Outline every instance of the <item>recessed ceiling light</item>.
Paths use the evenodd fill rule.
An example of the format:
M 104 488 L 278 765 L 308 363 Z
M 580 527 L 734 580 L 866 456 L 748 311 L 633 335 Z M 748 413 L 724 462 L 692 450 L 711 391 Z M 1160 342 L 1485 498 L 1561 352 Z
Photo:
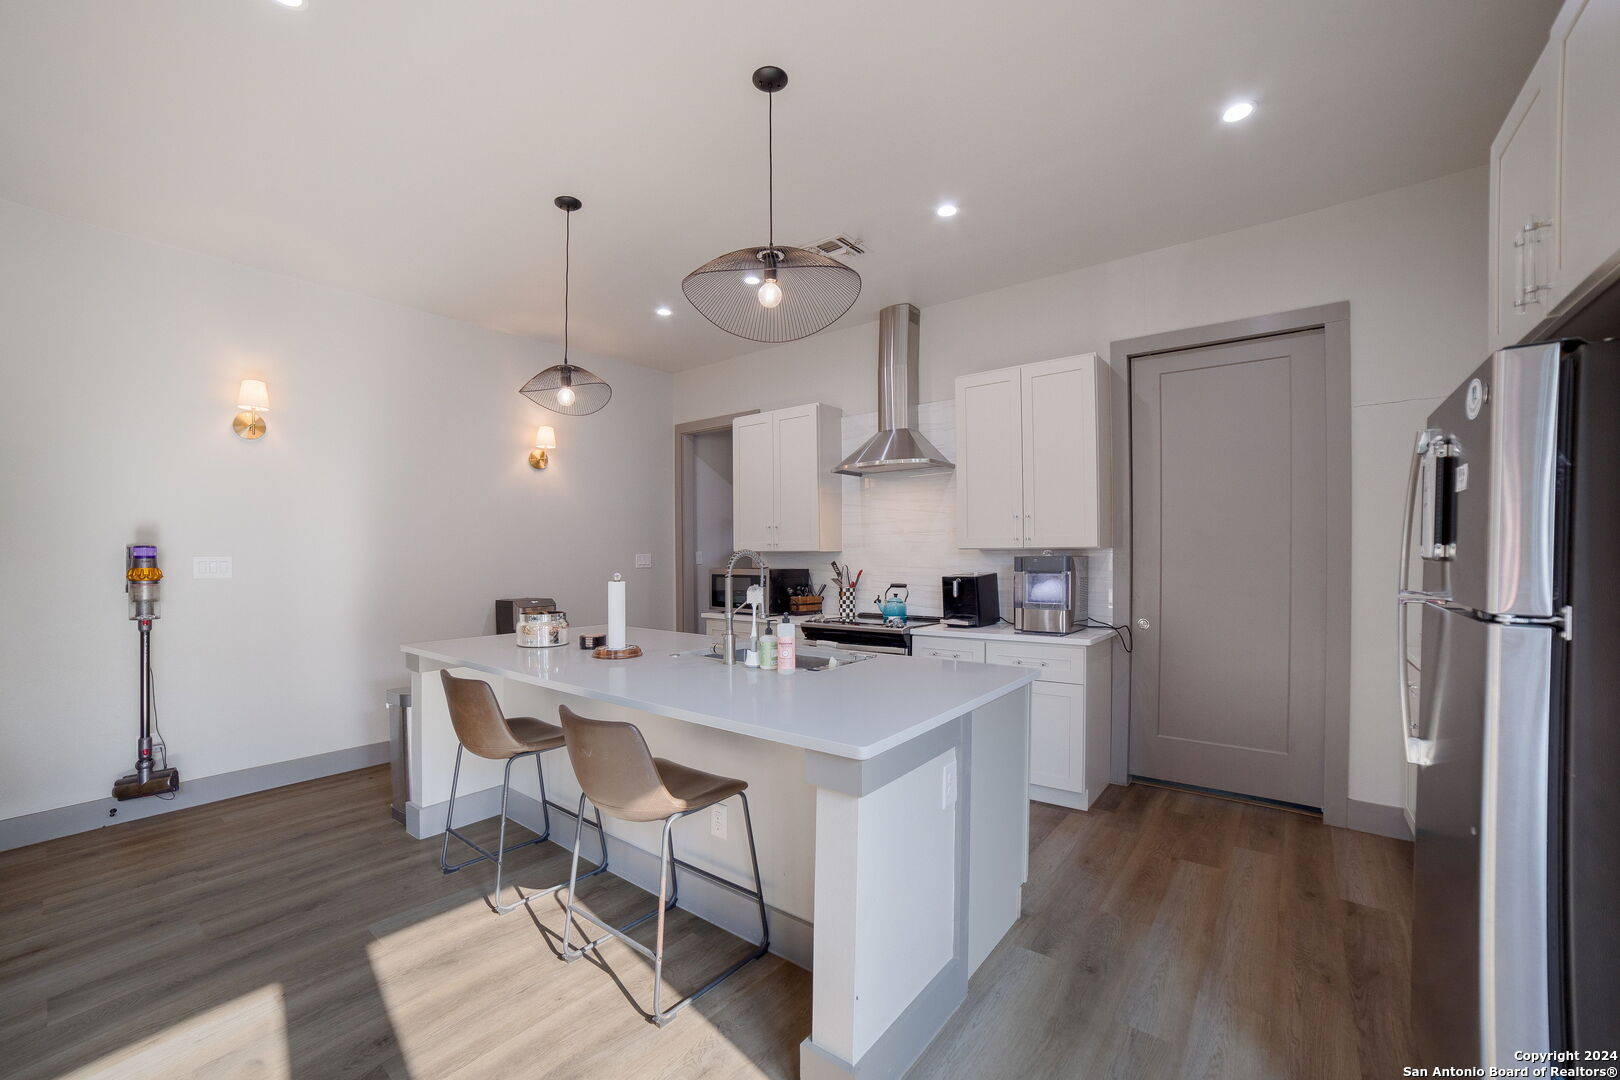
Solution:
M 280 5 L 290 8 L 302 8 L 306 6 L 307 0 L 276 0 Z
M 757 286 L 761 284 L 761 278 L 756 274 L 751 273 L 745 275 L 742 280 L 745 285 L 752 286 Z
M 661 317 L 668 317 L 673 314 L 672 309 L 666 306 L 660 306 L 655 311 L 656 314 Z
M 1228 123 L 1234 123 L 1244 120 L 1253 113 L 1255 107 L 1252 102 L 1244 101 L 1229 105 L 1222 113 L 1222 120 Z
M 943 218 L 954 217 L 958 212 L 958 206 L 952 203 L 946 203 L 939 205 L 936 209 L 936 215 Z

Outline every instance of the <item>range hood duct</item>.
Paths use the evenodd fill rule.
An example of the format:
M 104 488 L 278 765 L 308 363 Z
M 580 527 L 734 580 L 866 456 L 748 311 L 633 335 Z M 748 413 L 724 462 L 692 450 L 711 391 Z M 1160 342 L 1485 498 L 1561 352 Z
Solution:
M 920 311 L 908 302 L 882 308 L 879 317 L 878 377 L 878 431 L 833 471 L 844 475 L 863 476 L 885 473 L 955 468 L 917 429 L 918 417 Z

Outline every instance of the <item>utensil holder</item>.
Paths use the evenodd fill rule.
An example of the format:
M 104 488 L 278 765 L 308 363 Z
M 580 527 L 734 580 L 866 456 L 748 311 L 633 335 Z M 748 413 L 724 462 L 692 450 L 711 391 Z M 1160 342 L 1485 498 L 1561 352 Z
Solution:
M 819 614 L 823 607 L 823 597 L 816 595 L 809 596 L 793 596 L 789 598 L 791 615 L 800 615 Z
M 851 587 L 838 587 L 838 616 L 841 620 L 853 621 L 855 617 L 855 590 Z

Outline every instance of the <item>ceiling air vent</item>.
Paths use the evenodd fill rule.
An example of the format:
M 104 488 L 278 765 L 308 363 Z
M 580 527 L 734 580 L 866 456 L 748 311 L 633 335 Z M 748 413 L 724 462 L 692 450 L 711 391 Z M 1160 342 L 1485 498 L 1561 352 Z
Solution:
M 834 257 L 865 254 L 865 249 L 859 241 L 843 235 L 836 235 L 826 239 L 804 246 L 825 255 Z

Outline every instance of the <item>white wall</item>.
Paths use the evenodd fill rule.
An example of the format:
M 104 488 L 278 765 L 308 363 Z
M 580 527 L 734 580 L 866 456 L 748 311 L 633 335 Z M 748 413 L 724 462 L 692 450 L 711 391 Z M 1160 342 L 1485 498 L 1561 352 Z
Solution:
M 947 400 L 956 375 L 1092 350 L 1107 355 L 1111 341 L 1344 300 L 1351 303 L 1353 535 L 1351 798 L 1388 805 L 1402 804 L 1402 759 L 1397 730 L 1391 596 L 1407 437 L 1437 400 L 1484 358 L 1486 344 L 1486 170 L 1481 168 L 1302 215 L 927 308 L 923 311 L 921 401 Z M 680 374 L 675 379 L 676 420 L 820 400 L 859 414 L 875 408 L 875 323 L 835 328 L 807 339 Z
M 384 740 L 383 690 L 407 682 L 399 643 L 492 632 L 494 598 L 552 594 L 577 626 L 605 619 L 605 580 L 617 569 L 631 580 L 630 621 L 664 628 L 672 623 L 669 376 L 633 365 L 579 358 L 615 387 L 605 411 L 582 418 L 551 415 L 516 393 L 523 380 L 554 361 L 557 349 L 367 298 L 151 244 L 0 201 L 0 573 L 3 577 L 0 818 L 101 798 L 134 761 L 137 633 L 126 617 L 121 581 L 126 542 L 158 543 L 166 576 L 153 654 L 162 727 L 185 780 Z M 263 376 L 272 394 L 268 436 L 250 444 L 230 432 L 238 380 Z M 536 424 L 555 425 L 559 444 L 543 474 L 526 464 Z M 192 555 L 232 555 L 233 580 L 193 581 Z M 654 570 L 633 570 L 635 552 L 653 553 Z

